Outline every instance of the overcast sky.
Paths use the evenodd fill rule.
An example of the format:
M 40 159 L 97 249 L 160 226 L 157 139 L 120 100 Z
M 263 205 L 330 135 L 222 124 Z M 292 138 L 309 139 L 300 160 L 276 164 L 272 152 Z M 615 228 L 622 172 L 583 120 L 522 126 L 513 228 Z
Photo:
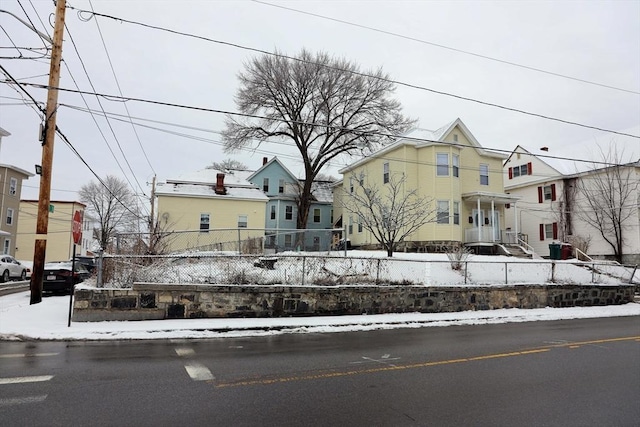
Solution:
M 235 111 L 234 94 L 238 86 L 237 75 L 246 61 L 257 53 L 242 47 L 292 55 L 304 48 L 348 58 L 367 70 L 380 67 L 398 82 L 604 129 L 640 135 L 640 1 L 407 1 L 300 1 L 263 3 L 250 1 L 68 1 L 69 6 L 211 39 L 217 42 L 193 38 L 67 9 L 60 87 L 231 112 Z M 159 181 L 202 168 L 230 156 L 254 169 L 260 166 L 262 157 L 277 155 L 295 174 L 304 175 L 293 149 L 269 143 L 252 152 L 225 154 L 219 140 L 225 114 L 111 99 L 63 92 L 59 94 L 58 126 L 92 170 L 101 177 L 111 174 L 126 178 L 136 193 L 150 194 L 150 182 L 155 173 Z M 406 114 L 419 120 L 419 127 L 434 130 L 459 117 L 484 147 L 511 151 L 517 144 L 534 148 L 548 146 L 551 154 L 586 159 L 594 158 L 597 143 L 605 147 L 615 141 L 624 146 L 628 160 L 640 157 L 640 140 L 484 105 L 399 84 L 396 94 Z M 38 138 L 39 114 L 20 100 L 27 97 L 5 83 L 7 77 L 0 75 L 0 127 L 13 134 L 2 141 L 0 161 L 32 171 L 43 155 Z M 41 38 L 12 16 L 0 12 L 0 64 L 20 82 L 47 84 L 48 59 L 6 59 L 18 56 L 38 58 L 43 51 L 15 50 L 12 46 L 42 49 Z M 77 200 L 77 189 L 94 178 L 91 172 L 61 139 L 56 137 L 51 199 Z M 38 30 L 52 35 L 54 3 L 46 0 L 4 0 L 0 7 L 35 25 Z M 39 182 L 37 175 L 24 183 L 23 198 L 37 198 Z M 26 85 L 25 89 L 38 101 L 45 103 L 47 91 Z M 327 171 L 335 176 L 345 160 Z M 96 114 L 84 111 L 88 105 Z M 101 109 L 111 117 L 107 122 Z

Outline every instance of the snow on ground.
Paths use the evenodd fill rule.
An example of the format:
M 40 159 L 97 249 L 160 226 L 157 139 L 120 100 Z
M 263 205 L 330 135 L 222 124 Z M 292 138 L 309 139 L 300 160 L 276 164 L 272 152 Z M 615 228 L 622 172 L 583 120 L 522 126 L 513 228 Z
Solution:
M 139 321 L 72 322 L 68 328 L 69 296 L 46 296 L 40 304 L 30 305 L 29 291 L 0 297 L 0 340 L 105 340 L 207 338 L 258 336 L 288 333 L 319 333 L 436 326 L 464 325 L 625 316 L 640 316 L 640 304 L 634 303 L 616 306 L 530 309 L 508 309 L 446 313 L 416 313 L 367 315 L 237 319 L 188 319 Z M 470 282 L 487 286 L 504 284 L 506 273 L 509 283 L 544 283 L 550 276 L 551 262 L 499 256 L 471 256 L 467 274 Z M 381 273 L 395 281 L 407 279 L 431 285 L 465 286 L 463 274 L 453 270 L 446 254 L 393 253 L 397 263 Z M 555 274 L 557 282 L 590 283 L 595 279 L 596 284 L 622 283 L 605 275 L 594 275 L 589 269 L 572 265 L 573 261 L 556 261 Z M 195 277 L 203 273 L 194 271 L 203 267 L 197 261 L 171 267 L 181 275 Z M 386 253 L 377 251 L 349 251 L 349 257 L 372 258 L 386 258 Z M 351 272 L 356 271 L 360 262 L 346 263 Z M 281 259 L 278 263 L 282 269 L 290 268 L 288 261 Z M 333 266 L 333 258 L 330 263 L 322 263 L 322 267 L 335 268 L 344 262 Z M 334 252 L 326 255 L 339 257 L 343 252 Z M 211 269 L 211 261 L 203 261 L 207 269 Z M 633 273 L 622 269 L 623 276 Z M 290 253 L 284 255 L 297 256 L 301 253 Z M 418 261 L 435 261 L 426 264 Z
M 413 313 L 373 315 L 235 319 L 190 319 L 138 321 L 72 322 L 68 328 L 69 296 L 44 297 L 41 303 L 30 306 L 30 295 L 28 291 L 0 297 L 0 340 L 128 340 L 161 339 L 210 338 L 260 336 L 289 333 L 312 333 L 362 331 L 381 329 L 411 328 L 438 326 L 489 324 L 551 320 L 630 316 L 640 316 L 640 304 L 636 303 L 615 306 L 593 307 L 527 309 L 505 309 L 486 311 L 471 311 L 451 313 Z

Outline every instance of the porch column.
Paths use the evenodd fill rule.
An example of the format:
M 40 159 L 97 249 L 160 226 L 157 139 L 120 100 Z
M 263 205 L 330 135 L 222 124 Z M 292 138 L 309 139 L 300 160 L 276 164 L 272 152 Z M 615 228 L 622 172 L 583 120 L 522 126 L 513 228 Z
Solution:
M 515 202 L 513 203 L 514 209 L 514 220 L 515 238 L 515 242 L 513 243 L 519 244 L 518 239 L 518 228 L 519 224 L 518 223 L 517 206 L 517 202 Z
M 492 242 L 495 242 L 496 240 L 495 225 L 495 203 L 493 199 L 491 201 L 491 213 L 492 233 Z
M 478 238 L 478 242 L 482 242 L 482 234 L 481 232 L 482 228 L 482 224 L 480 206 L 480 197 L 478 197 L 477 202 L 477 212 Z

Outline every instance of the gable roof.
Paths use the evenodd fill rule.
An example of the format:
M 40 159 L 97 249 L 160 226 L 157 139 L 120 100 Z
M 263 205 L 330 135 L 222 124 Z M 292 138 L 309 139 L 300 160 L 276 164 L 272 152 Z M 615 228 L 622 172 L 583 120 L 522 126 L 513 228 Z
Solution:
M 530 147 L 525 148 L 523 145 L 518 145 L 507 158 L 504 163 L 505 164 L 511 160 L 512 156 L 519 153 L 535 157 L 542 162 L 556 171 L 559 175 L 566 176 L 573 175 L 577 173 L 585 172 L 592 169 L 590 162 L 578 162 L 571 160 L 565 159 L 560 156 L 555 156 L 544 150 L 540 149 L 534 149 Z
M 268 168 L 273 164 L 276 163 L 290 176 L 291 180 L 297 181 L 298 180 L 294 174 L 275 156 L 271 160 L 265 163 L 257 170 L 247 177 L 247 180 L 250 181 L 260 172 Z
M 394 150 L 399 147 L 406 145 L 418 148 L 439 144 L 457 145 L 458 144 L 444 141 L 457 126 L 474 149 L 484 156 L 493 157 L 503 159 L 507 158 L 503 154 L 484 149 L 459 117 L 434 131 L 421 128 L 414 128 L 402 135 L 394 142 L 338 171 L 339 173 L 344 174 L 355 168 L 368 162 L 372 159 L 380 157 L 389 152 Z
M 259 189 L 246 179 L 253 171 L 240 171 L 224 172 L 214 169 L 205 169 L 197 171 L 185 173 L 176 178 L 166 180 L 166 182 L 157 184 L 155 193 L 159 196 L 182 196 L 227 199 L 238 199 L 264 201 L 268 200 L 267 196 Z M 215 190 L 217 175 L 221 173 L 224 174 L 224 186 L 227 194 L 217 194 Z

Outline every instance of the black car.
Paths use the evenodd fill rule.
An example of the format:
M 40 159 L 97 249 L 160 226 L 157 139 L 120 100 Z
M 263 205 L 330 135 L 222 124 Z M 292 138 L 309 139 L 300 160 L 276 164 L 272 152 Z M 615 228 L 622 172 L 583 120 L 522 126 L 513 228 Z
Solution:
M 45 263 L 43 277 L 43 292 L 70 292 L 73 286 L 74 285 L 82 282 L 91 275 L 86 268 L 81 264 L 77 262 L 75 264 L 73 274 L 72 271 L 72 262 L 68 261 L 63 262 Z
M 93 273 L 96 267 L 95 257 L 85 256 L 76 256 L 75 258 L 76 262 L 83 265 L 89 273 Z M 72 259 L 68 261 L 71 263 Z

